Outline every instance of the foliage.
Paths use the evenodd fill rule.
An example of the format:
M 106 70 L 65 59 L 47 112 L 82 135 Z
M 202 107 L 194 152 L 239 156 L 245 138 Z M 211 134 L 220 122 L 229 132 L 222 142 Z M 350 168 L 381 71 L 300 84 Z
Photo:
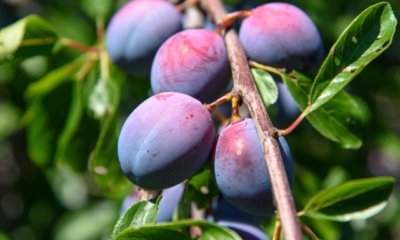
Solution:
M 18 239 L 92 239 L 104 238 L 123 239 L 154 239 L 167 236 L 172 239 L 190 239 L 187 229 L 196 225 L 204 232 L 200 239 L 240 239 L 235 232 L 207 221 L 188 219 L 188 201 L 195 201 L 199 207 L 209 207 L 210 201 L 217 193 L 207 168 L 189 180 L 174 222 L 156 223 L 158 208 L 157 203 L 142 201 L 134 205 L 117 221 L 121 201 L 133 188 L 122 173 L 118 164 L 116 147 L 119 131 L 126 116 L 149 95 L 149 77 L 133 77 L 125 74 L 111 62 L 104 48 L 104 29 L 111 15 L 124 1 L 103 0 L 94 7 L 91 1 L 82 0 L 78 3 L 54 1 L 39 1 L 35 4 L 42 10 L 40 15 L 15 16 L 19 21 L 0 18 L 0 35 L 0 183 L 1 187 L 0 237 Z M 296 72 L 252 70 L 258 89 L 275 125 L 284 128 L 287 121 L 280 116 L 277 101 L 279 94 L 274 75 L 280 76 L 309 123 L 303 123 L 287 137 L 293 153 L 296 174 L 294 194 L 301 219 L 323 239 L 332 237 L 352 239 L 399 238 L 395 226 L 399 224 L 398 187 L 394 181 L 400 177 L 400 142 L 398 122 L 400 97 L 399 70 L 399 45 L 396 40 L 396 15 L 389 4 L 372 1 L 291 1 L 309 13 L 320 29 L 327 48 L 332 47 L 315 78 Z M 246 5 L 249 1 L 226 1 L 234 7 Z M 0 11 L 6 8 L 23 9 L 23 5 L 10 6 L 0 3 Z M 262 223 L 269 235 L 270 221 L 262 218 Z M 372 177 L 386 175 L 393 177 Z M 372 217 L 385 207 L 381 213 Z

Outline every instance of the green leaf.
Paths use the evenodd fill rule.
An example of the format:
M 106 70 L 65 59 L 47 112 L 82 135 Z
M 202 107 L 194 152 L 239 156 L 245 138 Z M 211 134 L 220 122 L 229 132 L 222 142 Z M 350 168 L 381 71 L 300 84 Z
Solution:
M 202 236 L 198 239 L 203 240 L 217 239 L 232 240 L 242 240 L 234 231 L 224 227 L 219 226 L 216 224 L 202 220 L 198 220 L 188 219 L 189 220 L 184 220 L 173 222 L 168 222 L 156 224 L 143 225 L 138 228 L 131 227 L 126 229 L 119 234 L 115 239 L 128 239 L 127 237 L 134 233 L 138 231 L 139 233 L 145 229 L 149 229 L 148 231 L 152 230 L 163 229 L 177 230 L 193 226 L 199 226 L 202 230 Z M 157 239 L 171 239 L 166 236 L 161 236 Z
M 93 137 L 93 133 L 89 130 L 97 125 L 91 124 L 86 124 L 82 129 L 87 132 L 82 134 L 83 138 L 78 137 L 73 139 L 74 134 L 80 123 L 83 114 L 82 103 L 82 98 L 77 89 L 77 84 L 74 80 L 74 75 L 81 66 L 82 59 L 78 58 L 72 62 L 64 65 L 48 73 L 41 79 L 29 85 L 25 93 L 29 103 L 29 107 L 24 117 L 24 120 L 28 126 L 28 149 L 31 157 L 34 162 L 41 166 L 47 165 L 53 161 L 56 151 L 68 154 L 76 154 L 68 159 L 73 159 L 78 165 L 86 167 L 87 160 L 89 152 L 86 156 L 77 148 L 70 148 L 68 144 L 71 142 L 77 146 L 82 146 L 80 143 L 86 144 L 94 141 L 87 141 L 87 137 Z M 58 157 L 64 157 L 59 152 Z
M 126 195 L 131 188 L 132 184 L 128 181 L 126 177 L 122 172 L 119 163 L 117 153 L 117 144 L 119 133 L 118 121 L 117 114 L 114 112 L 105 119 L 101 126 L 100 135 L 98 136 L 96 145 L 91 154 L 89 164 L 91 173 L 96 183 L 101 189 L 103 193 L 112 196 L 121 196 Z
M 309 103 L 311 107 L 307 109 L 307 113 L 315 110 L 331 99 L 341 90 L 374 59 L 380 55 L 383 51 L 389 47 L 395 32 L 397 21 L 392 11 L 391 6 L 384 2 L 373 5 L 362 12 L 346 29 L 339 38 L 330 51 L 317 75 L 310 92 L 309 99 Z
M 5 28 L 0 31 L 0 61 L 14 57 L 12 56 L 25 57 L 41 54 L 49 53 L 58 39 L 57 35 L 47 22 L 38 16 L 30 15 Z
M 158 210 L 158 206 L 150 201 L 140 201 L 135 204 L 128 209 L 118 220 L 113 230 L 111 237 L 113 239 L 117 239 L 117 236 L 126 229 L 130 227 L 138 228 L 143 225 L 148 224 L 154 224 L 156 221 Z
M 39 166 L 48 166 L 53 162 L 57 140 L 61 131 L 64 127 L 68 116 L 68 110 L 70 105 L 73 88 L 73 81 L 65 81 L 50 92 L 44 96 L 39 98 L 36 98 L 29 102 L 29 107 L 24 117 L 25 123 L 27 126 L 27 134 L 28 152 L 31 159 Z
M 267 72 L 263 70 L 253 68 L 252 71 L 253 76 L 255 80 L 258 90 L 262 98 L 264 105 L 267 107 L 273 104 L 277 101 L 278 95 L 278 89 L 276 84 L 272 76 Z
M 109 80 L 99 79 L 92 92 L 89 97 L 89 101 L 88 105 L 90 110 L 94 113 L 94 115 L 98 120 L 104 117 L 108 114 L 115 111 L 119 101 L 119 91 L 118 87 L 113 81 Z
M 333 141 L 340 143 L 343 148 L 359 148 L 363 142 L 350 130 L 358 123 L 362 123 L 366 116 L 366 113 L 352 97 L 343 90 L 342 90 L 329 102 L 315 111 L 307 115 L 307 119 L 310 123 L 320 134 Z M 311 80 L 305 76 L 297 72 L 293 72 L 289 75 L 283 74 L 282 78 L 301 110 L 305 110 L 308 105 L 308 100 L 307 96 L 312 84 Z
M 96 143 L 99 131 L 98 122 L 91 118 L 85 113 L 84 108 L 83 83 L 80 81 L 75 81 L 67 119 L 63 129 L 57 140 L 57 146 L 55 158 L 57 164 L 65 164 L 77 171 L 86 171 L 90 154 Z
M 335 187 L 325 189 L 319 192 L 312 197 L 302 212 L 302 214 L 313 218 L 326 219 L 337 221 L 348 221 L 358 219 L 365 219 L 374 215 L 380 211 L 385 207 L 393 189 L 395 181 L 393 177 L 377 177 L 375 178 L 370 178 L 350 181 Z
M 112 72 L 112 78 L 105 80 L 102 79 L 98 80 L 100 73 L 94 70 L 86 80 L 86 88 L 85 93 L 88 97 L 88 108 L 100 121 L 100 133 L 98 136 L 95 148 L 93 149 L 90 157 L 89 168 L 92 175 L 96 183 L 101 189 L 103 193 L 112 196 L 124 196 L 131 189 L 132 185 L 122 172 L 119 163 L 117 153 L 117 145 L 120 128 L 122 123 L 120 118 L 116 111 L 119 105 L 120 99 L 120 84 L 118 75 Z
M 115 1 L 109 0 L 97 0 L 94 5 L 93 1 L 89 0 L 81 0 L 81 6 L 85 13 L 93 19 L 96 20 L 100 20 L 104 22 L 108 16 L 109 16 L 113 9 Z
M 41 97 L 49 93 L 62 84 L 67 81 L 73 80 L 73 76 L 79 69 L 83 63 L 82 58 L 78 58 L 73 61 L 51 71 L 47 73 L 44 77 L 37 81 L 30 84 L 25 92 L 25 96 L 30 99 L 37 97 Z

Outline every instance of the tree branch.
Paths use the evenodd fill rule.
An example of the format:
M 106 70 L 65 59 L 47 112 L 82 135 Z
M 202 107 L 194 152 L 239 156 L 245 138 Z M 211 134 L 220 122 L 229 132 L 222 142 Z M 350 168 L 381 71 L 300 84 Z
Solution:
M 275 205 L 278 211 L 278 215 L 282 225 L 283 232 L 285 239 L 295 240 L 302 239 L 302 236 L 290 187 L 287 178 L 277 140 L 273 137 L 274 129 L 257 90 L 250 70 L 247 58 L 239 40 L 237 34 L 234 30 L 228 30 L 225 35 L 225 43 L 227 47 L 228 55 L 231 66 L 233 81 L 234 85 L 232 90 L 233 96 L 236 94 L 241 96 L 243 100 L 248 107 L 256 127 L 258 136 L 262 145 L 264 152 L 264 157 L 267 164 L 273 191 Z M 224 8 L 220 0 L 201 0 L 201 5 L 216 23 L 220 23 L 226 15 Z

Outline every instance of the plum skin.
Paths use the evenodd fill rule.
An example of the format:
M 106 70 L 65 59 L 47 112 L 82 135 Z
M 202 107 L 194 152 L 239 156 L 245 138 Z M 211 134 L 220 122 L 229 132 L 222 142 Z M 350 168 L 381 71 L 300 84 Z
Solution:
M 209 102 L 216 99 L 225 90 L 229 83 L 230 79 L 230 67 L 224 42 L 220 35 L 212 31 L 205 29 L 191 29 L 177 33 L 164 42 L 158 51 L 152 64 L 151 77 L 151 86 L 154 93 L 170 91 L 185 93 L 203 102 Z
M 278 67 L 292 69 L 314 73 L 319 67 L 323 59 L 324 52 L 321 37 L 315 25 L 307 15 L 302 10 L 291 4 L 275 2 L 261 5 L 253 10 L 251 15 L 244 20 L 239 31 L 239 37 L 248 57 L 263 64 Z
M 214 176 L 215 181 L 222 195 L 233 205 L 243 211 L 256 216 L 267 216 L 273 213 L 274 209 L 271 185 L 261 145 L 258 138 L 254 124 L 252 119 L 248 118 L 241 121 L 231 124 L 223 130 L 218 138 L 217 144 L 215 148 L 215 154 L 213 166 Z M 280 138 L 281 151 L 286 172 L 290 184 L 292 185 L 294 175 L 293 162 L 287 145 L 284 139 Z
M 152 61 L 157 50 L 167 38 L 181 30 L 182 26 L 182 15 L 177 11 L 175 6 L 166 0 L 132 0 L 123 6 L 112 18 L 108 26 L 106 34 L 106 47 L 111 58 L 114 62 L 128 73 L 132 75 L 145 75 L 149 74 Z
M 125 122 L 121 130 L 118 142 L 118 155 L 121 168 L 127 177 L 135 184 L 146 189 L 150 189 L 154 190 L 163 189 L 173 186 L 196 173 L 204 164 L 210 154 L 215 135 L 215 130 L 211 116 L 207 109 L 197 100 L 185 94 L 170 92 L 155 95 L 151 97 L 138 106 L 130 115 Z

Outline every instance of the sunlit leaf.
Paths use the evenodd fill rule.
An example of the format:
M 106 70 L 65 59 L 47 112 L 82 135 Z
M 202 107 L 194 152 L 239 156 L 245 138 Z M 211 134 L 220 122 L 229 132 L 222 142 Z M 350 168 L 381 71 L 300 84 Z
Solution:
M 158 208 L 157 204 L 155 204 L 149 201 L 140 201 L 135 204 L 128 209 L 118 220 L 114 227 L 111 237 L 111 239 L 118 239 L 118 236 L 131 226 L 135 229 L 143 225 L 150 224 L 154 224 L 157 218 Z
M 30 15 L 5 28 L 0 31 L 0 61 L 14 57 L 12 56 L 25 57 L 41 54 L 49 53 L 58 39 L 57 35 L 48 22 L 38 16 Z
M 327 102 L 337 94 L 359 73 L 374 59 L 380 55 L 384 50 L 388 48 L 392 40 L 396 27 L 397 21 L 389 4 L 384 2 L 371 6 L 362 12 L 346 29 L 339 38 L 332 48 L 317 75 L 310 92 L 309 99 L 309 104 L 312 106 L 306 110 L 312 112 Z
M 328 219 L 338 221 L 348 221 L 358 219 L 366 219 L 376 214 L 385 207 L 393 189 L 395 181 L 393 177 L 375 177 L 377 178 L 372 178 L 350 181 L 334 187 L 325 189 L 319 192 L 312 197 L 302 212 L 303 215 L 315 218 Z
M 115 111 L 119 101 L 119 91 L 118 87 L 112 80 L 108 80 L 100 79 L 94 87 L 92 92 L 89 97 L 88 105 L 90 110 L 93 111 L 95 117 L 99 119 L 105 117 L 106 115 Z
M 268 72 L 258 69 L 253 68 L 252 71 L 253 76 L 255 80 L 257 87 L 265 106 L 269 106 L 273 104 L 277 101 L 278 95 L 278 89 L 276 84 L 273 78 Z
M 356 101 L 348 94 L 343 90 L 338 94 L 329 102 L 315 111 L 307 115 L 307 119 L 314 128 L 327 138 L 331 140 L 339 143 L 345 148 L 359 148 L 363 142 L 352 132 L 352 127 L 357 123 L 361 123 L 365 117 L 365 113 Z M 308 102 L 307 94 L 309 91 L 312 83 L 310 79 L 303 75 L 297 72 L 294 72 L 289 75 L 282 75 L 282 79 L 297 103 L 301 110 L 306 109 Z

